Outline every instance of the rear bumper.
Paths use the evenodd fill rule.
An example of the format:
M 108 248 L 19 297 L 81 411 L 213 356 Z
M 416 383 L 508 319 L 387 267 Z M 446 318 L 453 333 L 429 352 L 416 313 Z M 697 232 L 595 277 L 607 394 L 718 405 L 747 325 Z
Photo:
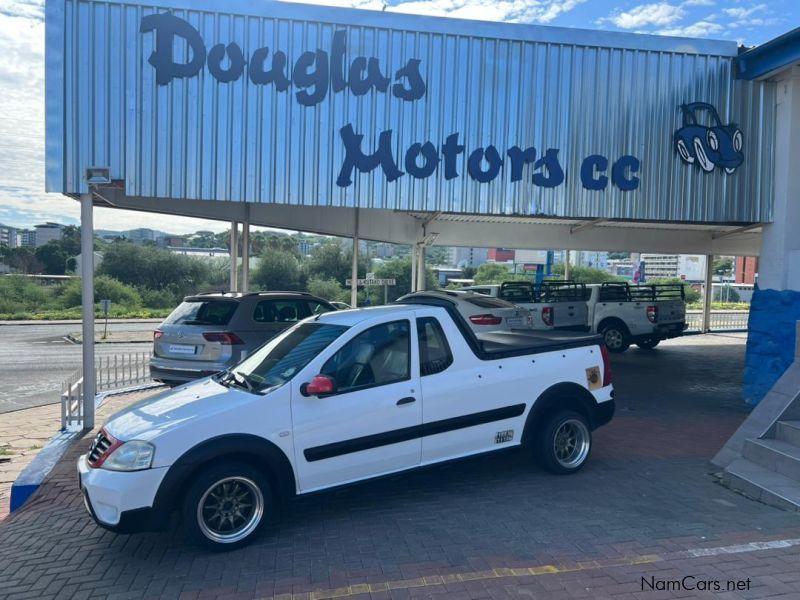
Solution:
M 684 322 L 680 322 L 664 325 L 659 325 L 656 329 L 657 335 L 662 339 L 668 339 L 681 336 L 688 326 L 688 324 Z
M 592 427 L 597 428 L 609 423 L 613 417 L 615 412 L 615 401 L 613 399 L 598 403 L 597 403 L 593 410 L 592 419 Z
M 209 376 L 224 370 L 233 364 L 233 360 L 228 363 L 215 363 L 199 362 L 195 365 L 185 361 L 181 362 L 172 360 L 163 359 L 159 357 L 152 357 L 149 364 L 151 379 L 162 382 L 177 382 L 182 383 L 192 381 L 196 379 Z

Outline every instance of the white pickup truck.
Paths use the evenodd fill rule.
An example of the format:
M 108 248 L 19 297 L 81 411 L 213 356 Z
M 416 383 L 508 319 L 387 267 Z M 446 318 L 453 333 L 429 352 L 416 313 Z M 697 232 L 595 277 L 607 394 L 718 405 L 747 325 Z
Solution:
M 523 281 L 510 281 L 499 284 L 492 284 L 468 286 L 462 289 L 501 299 L 531 311 L 533 329 L 542 330 L 561 330 L 588 331 L 587 306 L 588 291 L 585 284 L 568 281 L 545 280 L 539 284 Z
M 475 335 L 453 306 L 434 300 L 334 312 L 308 318 L 271 339 L 242 362 L 224 373 L 178 387 L 127 408 L 107 421 L 77 465 L 86 508 L 99 525 L 119 533 L 163 528 L 176 511 L 195 540 L 213 549 L 229 549 L 247 543 L 286 498 L 441 462 L 522 445 L 554 473 L 574 473 L 584 465 L 590 453 L 593 429 L 607 423 L 615 412 L 609 359 L 597 336 L 569 332 L 555 335 L 502 332 Z
M 686 328 L 686 308 L 684 288 L 682 284 L 664 284 L 631 286 L 625 282 L 617 283 L 590 284 L 587 303 L 589 323 L 592 331 L 602 336 L 606 347 L 612 352 L 618 353 L 625 352 L 633 342 L 643 349 L 653 349 L 664 339 L 673 338 L 682 335 Z

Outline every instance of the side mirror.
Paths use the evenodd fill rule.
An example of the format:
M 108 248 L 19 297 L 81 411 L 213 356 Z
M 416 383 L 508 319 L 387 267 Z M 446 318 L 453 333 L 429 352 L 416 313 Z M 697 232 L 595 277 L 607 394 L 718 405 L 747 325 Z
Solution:
M 300 389 L 301 394 L 306 397 L 313 396 L 322 396 L 332 394 L 336 392 L 336 386 L 335 382 L 331 377 L 324 375 L 315 375 L 311 381 L 303 384 Z

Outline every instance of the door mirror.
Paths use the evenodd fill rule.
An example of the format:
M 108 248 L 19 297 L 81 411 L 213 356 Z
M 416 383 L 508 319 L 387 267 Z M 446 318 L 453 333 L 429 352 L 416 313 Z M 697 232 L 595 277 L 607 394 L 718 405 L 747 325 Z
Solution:
M 331 377 L 324 375 L 316 375 L 311 381 L 302 385 L 300 391 L 303 396 L 322 396 L 332 394 L 336 392 L 336 386 L 335 382 Z

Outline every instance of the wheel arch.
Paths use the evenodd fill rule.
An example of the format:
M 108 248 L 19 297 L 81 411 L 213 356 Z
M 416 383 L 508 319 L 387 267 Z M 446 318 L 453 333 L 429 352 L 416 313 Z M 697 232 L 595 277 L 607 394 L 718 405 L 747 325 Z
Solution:
M 623 320 L 618 317 L 611 316 L 603 318 L 598 325 L 597 330 L 598 333 L 601 333 L 604 327 L 609 324 L 618 324 L 626 335 L 630 336 L 630 331 L 627 325 Z
M 569 382 L 563 382 L 554 385 L 542 392 L 536 400 L 530 410 L 524 426 L 521 443 L 525 445 L 529 444 L 538 427 L 544 423 L 547 416 L 558 410 L 573 410 L 584 416 L 593 430 L 598 426 L 595 416 L 597 403 L 593 395 L 583 387 L 575 383 Z
M 273 487 L 278 500 L 284 500 L 294 495 L 296 490 L 294 472 L 287 456 L 278 446 L 268 440 L 252 434 L 228 434 L 206 440 L 196 445 L 187 451 L 170 466 L 156 494 L 154 507 L 159 507 L 164 512 L 170 512 L 178 507 L 187 483 L 201 469 L 210 464 L 228 460 L 244 462 L 263 472 Z

